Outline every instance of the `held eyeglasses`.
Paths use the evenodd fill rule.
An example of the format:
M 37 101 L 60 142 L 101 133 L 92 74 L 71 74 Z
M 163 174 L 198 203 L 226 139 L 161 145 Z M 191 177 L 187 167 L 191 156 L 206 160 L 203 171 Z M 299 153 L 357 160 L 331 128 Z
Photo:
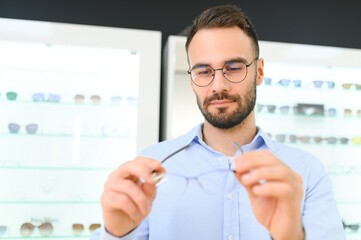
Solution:
M 153 177 L 157 184 L 158 190 L 167 194 L 182 195 L 193 183 L 205 192 L 210 194 L 214 194 L 223 193 L 225 185 L 228 178 L 229 177 L 235 178 L 234 174 L 236 170 L 230 169 L 221 168 L 219 169 L 215 169 L 200 173 L 200 174 L 190 176 L 188 175 L 184 175 L 178 172 L 173 172 L 167 171 L 166 173 L 160 174 L 154 173 Z M 179 149 L 178 149 L 170 154 L 161 161 L 161 165 L 162 164 L 177 154 L 187 149 L 191 145 L 189 144 Z M 243 155 L 243 150 L 238 144 L 234 143 L 234 144 L 239 150 Z
M 205 87 L 211 84 L 215 77 L 215 71 L 220 70 L 223 75 L 229 82 L 236 83 L 242 82 L 247 76 L 247 70 L 255 61 L 259 59 L 257 56 L 251 63 L 247 64 L 241 60 L 235 59 L 237 60 L 232 60 L 225 63 L 223 67 L 215 69 L 209 65 L 205 64 L 201 64 L 193 66 L 187 73 L 190 74 L 191 79 L 194 84 L 200 87 Z

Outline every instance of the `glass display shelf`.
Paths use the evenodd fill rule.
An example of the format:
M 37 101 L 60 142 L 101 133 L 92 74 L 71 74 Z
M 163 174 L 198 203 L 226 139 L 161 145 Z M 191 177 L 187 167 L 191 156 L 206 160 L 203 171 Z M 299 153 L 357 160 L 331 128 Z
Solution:
M 0 162 L 0 170 L 18 170 L 31 171 L 35 170 L 46 171 L 52 170 L 61 171 L 109 171 L 114 170 L 117 165 L 114 164 L 113 166 L 104 167 L 104 164 L 100 165 L 100 167 L 96 166 L 92 167 L 88 166 L 61 166 L 60 164 L 56 166 L 11 166 L 1 165 L 5 163 Z
M 334 82 L 334 87 L 330 88 L 326 86 L 316 87 L 314 86 L 313 81 L 303 83 L 301 80 L 301 85 L 300 87 L 292 86 L 283 86 L 280 82 L 276 82 L 272 84 L 267 84 L 268 81 L 266 76 L 263 81 L 262 88 L 266 88 L 279 89 L 291 91 L 303 91 L 301 92 L 308 91 L 329 92 L 333 94 L 342 93 L 360 93 L 361 91 L 361 84 L 356 83 L 340 83 Z M 343 84 L 347 85 L 351 84 L 351 86 L 347 86 L 343 87 Z
M 327 171 L 328 169 L 329 174 L 334 176 L 339 175 L 347 175 L 351 176 L 353 175 L 357 176 L 361 176 L 361 160 L 357 165 L 355 160 L 355 164 L 342 165 L 336 166 L 328 166 Z
M 349 231 L 345 230 L 345 235 L 346 233 L 347 237 L 352 237 L 347 239 L 354 240 L 359 240 L 361 236 L 361 232 L 359 231 L 355 232 L 357 231 L 351 231 L 353 230 Z M 351 238 L 354 237 L 356 238 Z
M 62 107 L 62 106 L 75 107 L 81 108 L 82 107 L 87 108 L 92 107 L 96 108 L 107 107 L 135 108 L 137 105 L 137 99 L 132 97 L 128 98 L 130 99 L 124 100 L 98 100 L 101 102 L 86 102 L 78 103 L 69 101 L 67 102 L 62 102 L 40 101 L 36 102 L 29 100 L 20 100 L 12 101 L 8 100 L 0 99 L 0 104 L 6 106 L 4 105 L 14 106 L 12 105 L 21 106 L 25 106 L 33 108 L 36 106 L 37 107 L 47 106 L 51 106 L 52 108 L 57 106 Z M 123 97 L 118 97 L 121 98 Z
M 276 116 L 288 118 L 294 118 L 307 119 L 311 118 L 322 119 L 328 118 L 327 119 L 347 120 L 356 120 L 360 121 L 361 119 L 361 114 L 357 113 L 358 114 L 355 113 L 350 116 L 347 116 L 342 112 L 338 114 L 334 115 L 328 115 L 327 113 L 322 115 L 318 115 L 316 114 L 314 115 L 310 114 L 310 115 L 295 113 L 286 113 L 274 112 L 274 113 L 261 110 L 263 111 L 257 111 L 257 114 L 263 116 Z M 293 107 L 292 105 L 291 109 Z
M 7 239 L 89 239 L 90 235 L 79 236 L 69 235 L 59 235 L 57 236 L 27 236 L 29 237 L 21 236 L 7 237 L 3 236 L 2 238 L 0 235 L 0 239 L 4 240 Z
M 70 201 L 53 201 L 55 200 L 49 201 L 35 201 L 28 200 L 24 201 L 20 200 L 15 200 L 13 201 L 0 201 L 0 204 L 9 205 L 19 205 L 17 204 L 26 205 L 74 205 L 72 204 L 79 205 L 100 205 L 100 201 L 88 200 L 74 201 L 76 200 Z
M 328 173 L 332 176 L 330 177 L 335 176 L 340 176 L 344 175 L 351 176 L 360 176 L 361 174 L 361 172 L 335 172 L 329 171 Z M 361 200 L 360 202 L 356 202 L 360 204 L 361 204 Z
M 297 146 L 303 146 L 301 147 L 308 146 L 315 146 L 325 148 L 361 148 L 361 144 L 357 144 L 349 143 L 345 144 L 339 143 L 335 144 L 325 143 L 305 143 L 299 142 L 301 143 L 294 143 L 289 141 L 285 141 L 282 143 L 285 143 L 291 146 L 291 145 L 296 147 Z
M 347 201 L 337 201 L 336 200 L 337 204 L 344 205 L 359 205 L 361 204 L 361 200 L 359 201 L 355 200 L 357 201 L 349 200 Z
M 0 132 L 0 137 L 9 138 L 51 138 L 70 139 L 75 138 L 73 134 L 53 133 L 37 133 L 35 134 L 23 133 L 22 133 Z M 83 139 L 95 139 L 99 140 L 104 139 L 102 140 L 110 139 L 114 140 L 115 139 L 126 139 L 127 141 L 131 141 L 132 139 L 127 136 L 119 135 L 121 134 L 117 135 L 116 133 L 111 134 L 109 133 L 108 135 L 104 134 L 100 135 L 90 134 L 81 134 L 79 137 Z M 125 128 L 124 131 L 126 131 Z M 134 138 L 133 141 L 135 140 Z

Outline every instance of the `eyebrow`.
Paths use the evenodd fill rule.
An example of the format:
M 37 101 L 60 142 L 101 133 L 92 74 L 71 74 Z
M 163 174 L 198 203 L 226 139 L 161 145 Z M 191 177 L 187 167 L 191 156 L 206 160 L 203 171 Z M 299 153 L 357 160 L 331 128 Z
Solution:
M 223 64 L 224 65 L 231 62 L 242 62 L 246 64 L 248 64 L 248 62 L 245 58 L 241 57 L 234 57 L 236 58 L 232 58 L 224 61 Z M 208 63 L 196 63 L 198 64 L 192 65 L 190 69 L 199 68 L 197 67 L 211 66 L 212 68 L 212 65 Z

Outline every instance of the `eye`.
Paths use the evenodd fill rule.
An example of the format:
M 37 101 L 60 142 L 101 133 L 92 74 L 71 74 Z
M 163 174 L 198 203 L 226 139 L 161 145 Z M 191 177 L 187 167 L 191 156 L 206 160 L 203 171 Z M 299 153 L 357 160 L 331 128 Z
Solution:
M 243 70 L 245 68 L 245 64 L 242 62 L 230 62 L 228 63 L 224 66 L 224 68 L 225 72 L 230 73 L 235 72 L 233 73 L 238 72 L 239 72 Z
M 212 74 L 212 70 L 211 68 L 206 66 L 201 66 L 203 67 L 197 67 L 192 70 L 193 71 L 195 75 L 199 75 L 203 76 L 206 75 L 210 75 Z

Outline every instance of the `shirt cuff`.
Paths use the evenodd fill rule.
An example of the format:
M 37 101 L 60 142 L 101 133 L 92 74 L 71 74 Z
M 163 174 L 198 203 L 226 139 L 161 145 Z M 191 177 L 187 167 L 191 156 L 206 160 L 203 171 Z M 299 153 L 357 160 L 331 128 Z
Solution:
M 134 240 L 136 236 L 137 229 L 135 229 L 130 232 L 126 235 L 122 237 L 118 237 L 113 235 L 107 231 L 105 227 L 103 226 L 100 231 L 100 240 Z

